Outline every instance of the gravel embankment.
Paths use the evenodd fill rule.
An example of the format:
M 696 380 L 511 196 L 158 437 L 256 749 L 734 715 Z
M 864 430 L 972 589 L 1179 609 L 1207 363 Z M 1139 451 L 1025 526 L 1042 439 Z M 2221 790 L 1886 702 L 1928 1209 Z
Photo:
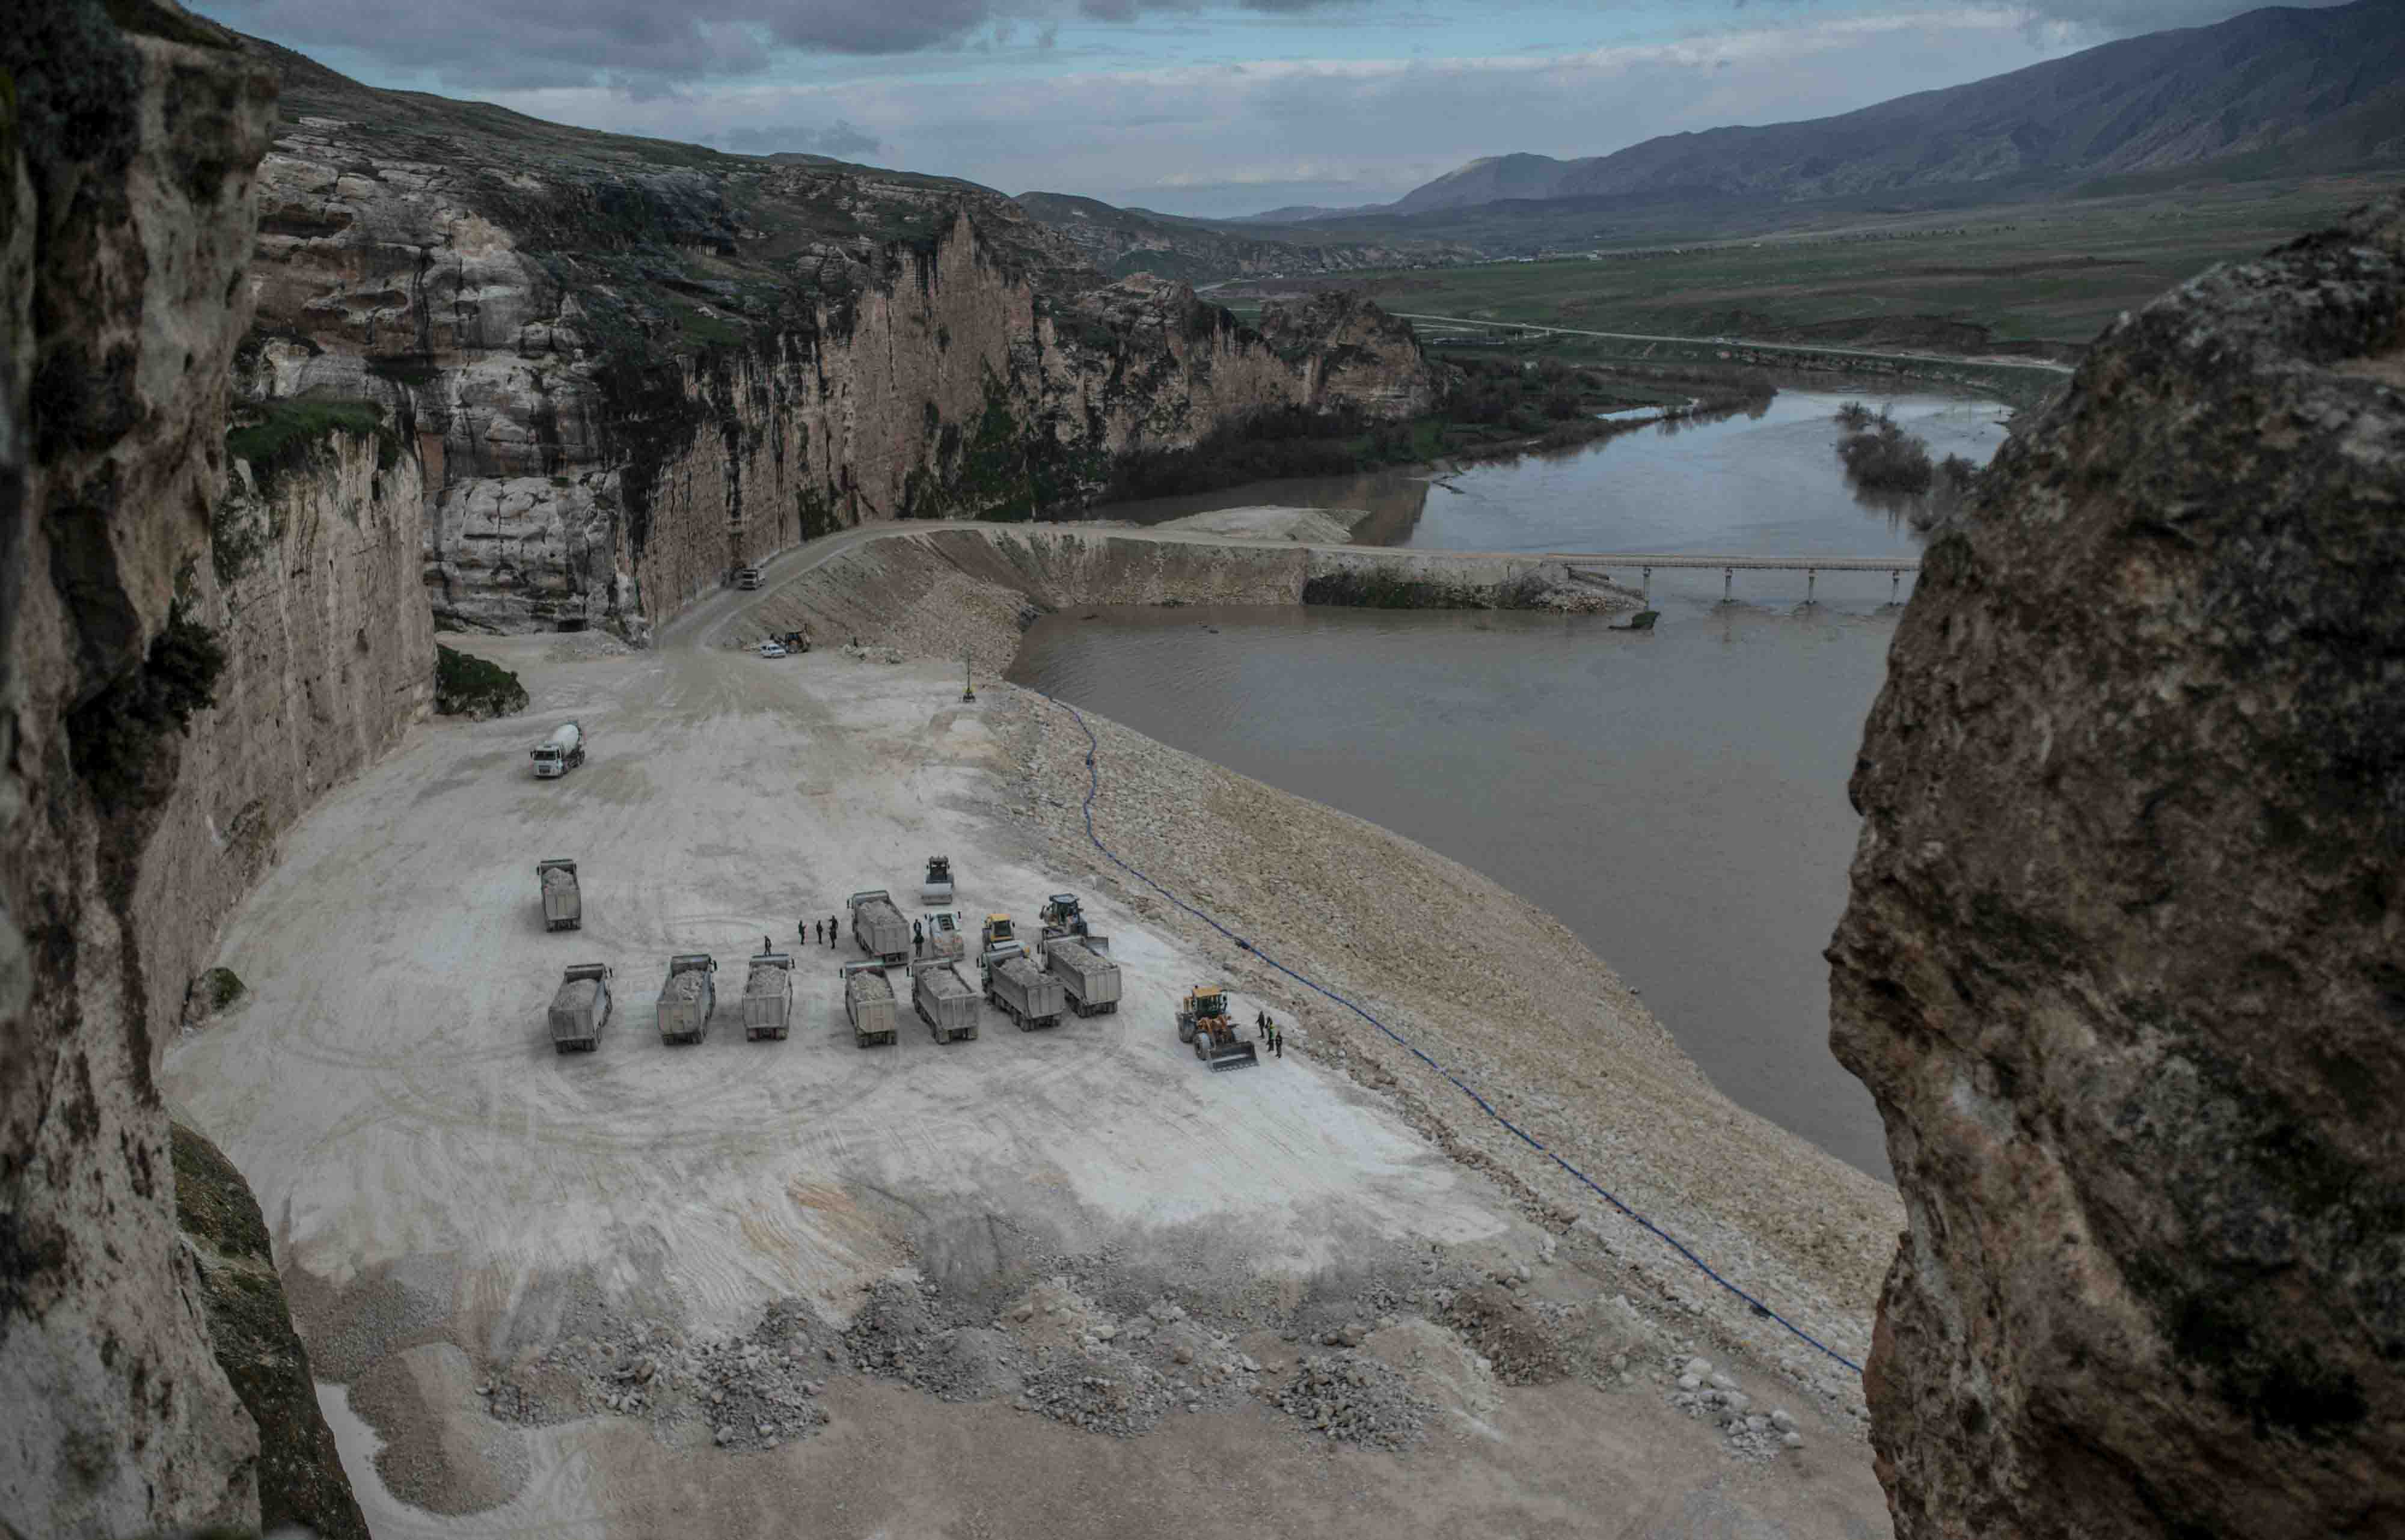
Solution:
M 1470 871 L 1372 824 L 1274 790 L 1089 714 L 1100 749 L 1094 827 L 1118 853 L 1279 960 L 1361 1003 L 1473 1087 L 1502 1113 L 1821 1341 L 1859 1364 L 1867 1352 L 1878 1289 L 1904 1216 L 1893 1190 L 1725 1100 L 1623 983 L 1557 921 Z M 1737 1300 L 1484 1113 L 1461 1091 L 1358 1016 L 1299 987 L 1108 865 L 1088 842 L 1079 805 L 1087 786 L 1087 740 L 1066 709 L 1013 687 L 990 697 L 990 721 L 1011 728 L 1024 781 L 1013 816 L 1050 845 L 1054 860 L 1214 955 L 1243 990 L 1281 1003 L 1292 1046 L 1396 1099 L 1413 1124 L 1457 1160 L 1489 1174 L 1548 1228 L 1582 1237 L 1625 1265 L 1638 1288 L 1718 1339 L 1743 1346 L 1843 1407 L 1860 1406 L 1859 1380 Z

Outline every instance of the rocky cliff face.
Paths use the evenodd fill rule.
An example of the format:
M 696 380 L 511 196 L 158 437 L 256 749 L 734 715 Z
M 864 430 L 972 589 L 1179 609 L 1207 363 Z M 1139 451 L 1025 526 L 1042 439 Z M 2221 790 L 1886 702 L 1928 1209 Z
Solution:
M 274 79 L 222 37 L 170 9 L 121 3 L 122 33 L 93 6 L 42 0 L 0 31 L 0 64 L 15 90 L 0 92 L 0 327 L 7 372 L 0 397 L 0 723 L 7 789 L 0 798 L 0 1405 L 14 1408 L 0 1437 L 0 1518 L 14 1534 L 114 1534 L 257 1519 L 256 1432 L 211 1355 L 192 1266 L 177 1243 L 166 1117 L 152 1079 L 156 1020 L 134 893 L 142 851 L 176 779 L 183 743 L 177 723 L 203 707 L 217 668 L 207 638 L 174 623 L 222 479 L 220 434 L 231 357 L 243 329 L 239 279 L 252 245 L 253 170 L 267 143 Z
M 430 707 L 436 667 L 431 620 L 422 583 L 422 488 L 415 457 L 402 454 L 391 429 L 336 427 L 280 444 L 277 459 L 229 457 L 228 493 L 213 511 L 210 554 L 194 567 L 186 611 L 214 633 L 227 654 L 213 709 L 195 716 L 182 748 L 183 767 L 141 862 L 134 909 L 145 942 L 150 1019 L 172 1022 L 183 1009 L 183 991 L 214 952 L 218 927 L 274 861 L 276 839 L 329 791 L 380 758 Z M 236 452 L 257 434 L 234 433 Z
M 193 964 L 275 833 L 333 777 L 409 719 L 432 661 L 415 576 L 417 488 L 360 455 L 301 446 L 274 497 L 228 496 L 227 389 L 248 310 L 242 276 L 255 240 L 255 172 L 273 123 L 274 77 L 222 31 L 152 0 L 32 0 L 0 30 L 0 1530 L 21 1535 L 112 1535 L 260 1521 L 262 1491 L 301 1470 L 321 1493 L 344 1489 L 311 1397 L 293 1398 L 283 1427 L 310 1436 L 269 1449 L 222 1367 L 221 1304 L 178 1231 L 168 1121 L 151 1077 Z M 249 568 L 219 581 L 212 533 L 248 552 Z
M 1886 1284 L 1867 1385 L 1881 1470 L 1902 1536 L 2373 1535 L 2405 1532 L 2405 207 L 2394 201 L 2335 231 L 2194 281 L 2107 332 L 2060 403 L 2004 450 L 1967 518 L 1930 547 L 1851 788 L 1866 820 L 1833 960 L 1833 1044 L 1879 1100 L 1910 1225 Z
M 830 528 L 865 520 L 1076 506 L 1099 489 L 1111 456 L 1135 446 L 1180 447 L 1247 413 L 1295 404 L 1348 404 L 1381 416 L 1425 407 L 1429 371 L 1407 329 L 1361 308 L 1316 306 L 1287 318 L 1274 342 L 1245 329 L 1179 285 L 1140 277 L 1104 287 L 1067 243 L 995 193 L 966 184 L 802 159 L 757 160 L 559 128 L 482 106 L 372 91 L 262 44 L 284 77 L 285 120 L 263 169 L 259 333 L 246 361 L 250 394 L 371 401 L 409 425 L 429 486 L 428 581 L 442 624 L 492 630 L 607 625 L 636 636 L 724 580 L 732 567 Z

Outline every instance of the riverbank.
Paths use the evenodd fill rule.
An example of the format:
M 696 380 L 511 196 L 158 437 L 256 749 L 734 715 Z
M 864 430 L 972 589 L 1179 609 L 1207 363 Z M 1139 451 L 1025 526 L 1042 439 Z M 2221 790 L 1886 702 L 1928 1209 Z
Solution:
M 1044 613 L 1104 604 L 1159 605 L 1334 603 L 1375 608 L 1513 609 L 1596 614 L 1636 611 L 1644 603 L 1638 592 L 1557 559 L 1320 544 L 1299 539 L 1272 514 L 1261 514 L 1257 537 L 1156 527 L 1139 530 L 1099 525 L 904 525 L 880 527 L 797 571 L 772 564 L 768 584 L 717 643 L 743 649 L 768 636 L 806 626 L 819 642 L 858 641 L 916 656 L 967 657 L 981 675 L 1006 672 L 1026 628 Z
M 600 1533 L 938 1531 L 971 1510 L 1002 1533 L 1308 1526 L 1339 1537 L 1542 1529 L 1564 1514 L 1612 1514 L 1627 1533 L 1851 1536 L 1885 1523 L 1850 1374 L 1755 1315 L 1358 1022 L 1344 1020 L 1100 861 L 1084 836 L 1085 735 L 1059 707 L 990 680 L 965 704 L 948 644 L 895 665 L 831 649 L 772 662 L 727 646 L 787 586 L 861 551 L 840 537 L 772 567 L 770 590 L 709 599 L 651 652 L 589 636 L 460 639 L 525 682 L 531 718 L 429 724 L 293 830 L 282 862 L 228 927 L 221 959 L 251 986 L 246 1002 L 169 1052 L 167 1094 L 254 1179 L 333 1416 L 378 1533 L 467 1534 L 511 1523 Z M 1605 966 L 1542 914 L 1409 842 L 1096 721 L 1097 826 L 1166 883 L 1377 1010 L 1527 1127 L 1820 1339 L 1859 1362 L 1897 1211 L 1892 1193 L 1719 1099 Z M 829 950 L 790 928 L 865 884 L 907 891 L 925 850 L 952 855 L 965 909 L 1029 914 L 1046 892 L 1079 890 L 1128 975 L 1121 1014 L 940 1047 L 912 1030 L 883 1050 L 851 1045 Z M 692 1049 L 659 1044 L 647 1008 L 668 953 L 755 951 L 764 933 L 796 945 L 803 971 L 791 1041 L 751 1044 L 728 1022 Z M 1288 1056 L 1235 1074 L 1209 1074 L 1174 1040 L 1168 1011 L 1188 986 L 1216 977 L 1289 1025 Z M 595 959 L 617 967 L 618 1014 L 597 1055 L 554 1056 L 541 1010 L 563 965 Z M 585 929 L 555 937 L 534 917 L 531 861 L 562 853 L 584 861 Z M 563 782 L 527 779 L 524 741 L 568 715 L 585 724 L 593 758 Z M 1676 1382 L 1696 1355 L 1795 1425 L 1799 1448 Z M 863 596 L 903 620 L 924 603 L 873 590 Z M 1337 1381 L 1361 1418 L 1316 1397 Z

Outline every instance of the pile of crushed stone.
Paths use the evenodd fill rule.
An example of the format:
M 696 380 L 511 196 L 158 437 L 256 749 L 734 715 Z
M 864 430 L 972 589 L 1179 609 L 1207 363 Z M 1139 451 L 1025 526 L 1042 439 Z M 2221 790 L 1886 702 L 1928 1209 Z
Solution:
M 730 1337 L 691 1339 L 665 1327 L 606 1317 L 580 1322 L 584 1334 L 561 1338 L 537 1359 L 481 1387 L 490 1415 L 506 1421 L 539 1425 L 605 1413 L 642 1418 L 662 1428 L 700 1421 L 710 1429 L 713 1443 L 734 1450 L 761 1450 L 807 1436 L 828 1421 L 818 1401 L 832 1355 L 826 1334 L 798 1301 L 773 1304 L 753 1331 Z
M 947 1307 L 934 1283 L 891 1279 L 877 1283 L 843 1337 L 838 1358 L 857 1372 L 893 1379 L 947 1400 L 1009 1399 L 1016 1407 L 1089 1431 L 1121 1436 L 1141 1435 L 1171 1412 L 1222 1408 L 1251 1397 L 1262 1367 L 1236 1349 L 1229 1334 L 1198 1323 L 1175 1302 L 1160 1298 L 1121 1315 L 1093 1301 L 1062 1274 L 1037 1283 L 987 1323 L 962 1320 L 963 1306 Z
M 1272 1398 L 1278 1407 L 1299 1420 L 1306 1430 L 1327 1438 L 1388 1451 L 1399 1451 L 1417 1440 L 1434 1406 L 1412 1393 L 1405 1377 L 1389 1365 L 1350 1350 L 1304 1359 L 1290 1380 Z
M 673 974 L 664 986 L 661 999 L 673 1003 L 687 1003 L 699 1000 L 708 978 L 703 972 L 690 970 Z

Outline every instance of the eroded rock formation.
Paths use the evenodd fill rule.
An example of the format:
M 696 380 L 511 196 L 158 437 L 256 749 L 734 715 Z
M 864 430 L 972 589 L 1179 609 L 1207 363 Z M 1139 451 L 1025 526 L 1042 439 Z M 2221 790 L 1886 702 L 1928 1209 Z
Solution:
M 1867 1385 L 1881 1470 L 1902 1536 L 2364 1536 L 2405 1533 L 2405 209 L 2394 199 L 2337 230 L 2196 280 L 2106 332 L 2060 404 L 2003 451 L 1967 517 L 1930 546 L 1851 789 L 1865 823 L 1833 960 L 1833 1045 L 1878 1099 L 1910 1225 L 1886 1284 Z
M 607 625 L 638 637 L 751 559 L 861 520 L 1076 506 L 1100 488 L 1111 457 L 1132 447 L 1184 447 L 1217 427 L 1270 408 L 1349 408 L 1383 417 L 1426 410 L 1433 378 L 1409 329 L 1363 305 L 1318 300 L 1252 332 L 1180 285 L 1139 275 L 1104 287 L 1072 245 L 1002 196 L 969 184 L 796 157 L 757 159 L 561 128 L 479 105 L 373 91 L 262 43 L 284 77 L 284 122 L 263 168 L 259 335 L 246 357 L 246 394 L 367 400 L 413 424 L 429 497 L 427 576 L 441 623 L 474 630 Z
M 114 1535 L 260 1521 L 260 1433 L 224 1373 L 203 1276 L 178 1230 L 168 1120 L 152 1075 L 196 961 L 282 824 L 413 715 L 431 673 L 430 641 L 415 575 L 419 497 L 405 478 L 376 492 L 339 452 L 299 454 L 283 491 L 252 511 L 226 500 L 228 380 L 249 310 L 242 277 L 255 241 L 255 172 L 272 127 L 274 80 L 229 34 L 153 0 L 31 0 L 0 27 L 0 1528 L 14 1535 Z M 315 1442 L 267 1451 L 330 1491 L 343 1487 L 311 1395 L 287 1397 Z M 257 571 L 219 581 L 212 528 L 252 528 Z
M 187 1524 L 255 1522 L 257 1434 L 215 1362 L 199 1316 L 197 1275 L 176 1239 L 166 1116 L 152 1080 L 155 1038 L 174 1022 L 154 1017 L 134 895 L 142 850 L 176 782 L 183 742 L 176 720 L 199 708 L 216 669 L 170 626 L 181 576 L 205 544 L 219 483 L 228 369 L 245 317 L 229 303 L 252 246 L 253 174 L 271 123 L 273 77 L 179 13 L 124 4 L 131 33 L 102 21 L 99 7 L 48 0 L 0 30 L 0 64 L 12 78 L 16 118 L 0 135 L 0 329 L 7 375 L 0 393 L 0 719 L 7 784 L 0 800 L 0 1031 L 7 1069 L 0 1080 L 0 1519 L 22 1534 L 124 1534 Z

